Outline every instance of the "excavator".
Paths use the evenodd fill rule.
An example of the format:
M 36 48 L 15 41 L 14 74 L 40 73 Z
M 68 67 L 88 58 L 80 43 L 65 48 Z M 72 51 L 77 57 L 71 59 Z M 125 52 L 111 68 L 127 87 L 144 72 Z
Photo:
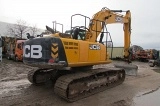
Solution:
M 71 16 L 71 26 L 71 30 L 67 30 L 64 34 L 59 32 L 57 34 L 51 27 L 46 26 L 47 29 L 53 33 L 48 36 L 42 37 L 38 37 L 25 41 L 23 49 L 23 60 L 24 64 L 31 66 L 36 67 L 36 68 L 28 72 L 28 79 L 32 84 L 37 85 L 42 84 L 50 80 L 54 83 L 54 92 L 61 97 L 70 102 L 73 102 L 99 92 L 118 85 L 123 83 L 125 79 L 125 70 L 122 68 L 111 67 L 109 68 L 97 68 L 93 66 L 95 65 L 104 64 L 108 64 L 112 62 L 109 58 L 109 54 L 107 52 L 107 41 L 105 45 L 102 40 L 105 35 L 107 40 L 109 33 L 106 26 L 108 24 L 114 24 L 119 23 L 123 24 L 124 34 L 124 56 L 126 59 L 129 58 L 130 39 L 131 33 L 131 13 L 129 10 L 125 11 L 119 10 L 111 10 L 105 7 L 98 12 L 94 14 L 92 18 L 79 14 L 75 14 Z M 84 21 L 84 26 L 72 26 L 73 25 L 72 21 L 75 16 L 79 16 L 84 18 L 85 22 Z M 125 15 L 120 14 L 119 12 L 125 12 Z M 87 28 L 87 20 L 89 20 L 89 24 Z M 99 37 L 99 40 L 96 39 Z

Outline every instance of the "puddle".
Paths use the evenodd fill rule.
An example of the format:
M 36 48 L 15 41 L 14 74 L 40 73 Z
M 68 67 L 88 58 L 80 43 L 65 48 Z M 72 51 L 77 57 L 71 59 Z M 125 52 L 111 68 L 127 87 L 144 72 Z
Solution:
M 160 69 L 151 69 L 154 71 L 158 73 L 160 73 Z
M 134 99 L 133 97 L 133 102 L 132 106 L 160 106 L 160 89 L 158 88 L 153 90 L 152 90 L 142 94 L 143 95 L 136 96 Z

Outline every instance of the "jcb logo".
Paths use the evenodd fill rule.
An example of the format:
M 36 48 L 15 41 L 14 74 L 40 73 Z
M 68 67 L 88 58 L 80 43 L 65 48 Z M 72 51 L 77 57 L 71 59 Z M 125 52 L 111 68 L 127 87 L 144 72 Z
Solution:
M 89 48 L 92 50 L 100 50 L 100 45 L 94 44 L 90 44 Z
M 36 58 L 42 58 L 42 46 L 40 45 L 25 45 L 24 48 L 23 56 L 25 57 Z
M 117 16 L 116 18 L 115 16 L 115 21 L 118 22 L 123 22 L 123 21 L 122 17 Z

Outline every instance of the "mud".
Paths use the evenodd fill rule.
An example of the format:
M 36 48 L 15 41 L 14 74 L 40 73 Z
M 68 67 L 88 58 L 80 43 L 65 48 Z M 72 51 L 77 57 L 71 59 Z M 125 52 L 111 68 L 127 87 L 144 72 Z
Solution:
M 27 79 L 27 74 L 29 70 L 33 69 L 33 67 L 30 67 L 25 65 L 21 62 L 15 62 L 11 60 L 9 60 L 3 59 L 3 61 L 0 65 L 0 106 L 65 106 L 82 106 L 86 105 L 97 106 L 130 106 L 135 105 L 139 106 L 138 101 L 134 98 L 138 98 L 137 100 L 143 100 L 139 98 L 149 95 L 153 94 L 158 95 L 157 93 L 160 93 L 158 88 L 160 84 L 160 74 L 154 71 L 153 67 L 149 67 L 147 63 L 137 62 L 133 62 L 133 64 L 138 65 L 138 72 L 137 76 L 126 76 L 126 79 L 124 83 L 116 87 L 99 93 L 83 99 L 72 103 L 69 103 L 64 100 L 58 96 L 54 94 L 53 89 L 53 85 L 34 86 Z M 114 61 L 112 64 L 95 66 L 96 67 L 112 67 L 116 63 L 120 63 L 120 61 Z M 146 92 L 152 92 L 150 93 L 146 94 L 148 93 Z M 150 101 L 152 100 L 147 100 Z

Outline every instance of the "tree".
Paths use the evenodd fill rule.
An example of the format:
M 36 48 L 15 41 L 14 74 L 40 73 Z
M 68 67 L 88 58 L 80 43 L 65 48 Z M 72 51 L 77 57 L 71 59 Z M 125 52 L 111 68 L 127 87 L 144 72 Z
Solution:
M 6 26 L 9 28 L 7 28 L 8 30 L 8 34 L 13 36 L 17 38 L 23 38 L 24 36 L 23 35 L 27 36 L 26 35 L 26 33 L 30 33 L 31 36 L 35 36 L 37 34 L 38 30 L 39 29 L 35 26 L 37 25 L 34 25 L 31 27 L 28 25 L 26 21 L 22 20 L 17 20 L 16 24 Z
M 8 32 L 9 34 L 15 36 L 13 37 L 22 38 L 24 34 L 28 31 L 29 31 L 28 26 L 26 22 L 26 21 L 21 20 L 17 20 L 16 24 L 10 25 L 8 27 Z
M 31 26 L 33 27 L 29 27 L 30 29 L 30 35 L 36 37 L 38 31 L 39 31 L 37 27 L 36 26 L 36 25 Z

